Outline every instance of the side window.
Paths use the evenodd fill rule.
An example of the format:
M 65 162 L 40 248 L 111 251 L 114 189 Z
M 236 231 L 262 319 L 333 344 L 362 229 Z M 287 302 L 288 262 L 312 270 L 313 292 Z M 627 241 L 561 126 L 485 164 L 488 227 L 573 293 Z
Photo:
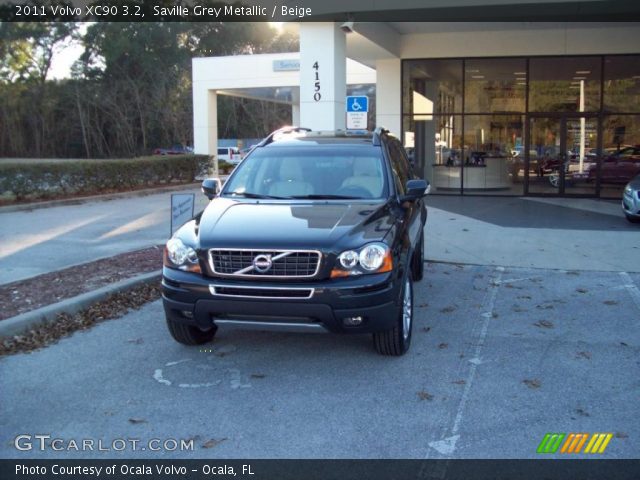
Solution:
M 409 165 L 405 156 L 396 142 L 389 142 L 387 146 L 391 162 L 391 166 L 393 173 L 394 180 L 398 193 L 402 195 L 405 193 L 405 188 L 406 184 L 409 179 Z
M 218 156 L 223 155 L 225 155 L 227 153 L 226 148 L 218 148 Z
M 399 152 L 401 159 L 403 165 L 407 173 L 409 179 L 413 178 L 413 167 L 409 159 L 409 155 L 406 149 L 398 142 L 394 142 Z

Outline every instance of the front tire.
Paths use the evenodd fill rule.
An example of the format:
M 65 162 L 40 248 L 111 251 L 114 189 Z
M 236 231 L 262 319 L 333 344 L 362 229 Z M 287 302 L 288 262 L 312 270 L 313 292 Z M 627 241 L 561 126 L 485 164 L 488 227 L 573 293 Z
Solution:
M 638 217 L 633 216 L 626 214 L 625 215 L 626 218 L 629 222 L 634 223 L 640 223 L 640 218 Z
M 208 330 L 204 331 L 194 326 L 185 324 L 178 321 L 175 321 L 167 318 L 167 323 L 168 329 L 172 337 L 179 343 L 190 346 L 199 345 L 210 342 L 215 336 L 217 329 L 215 326 Z
M 401 295 L 402 300 L 401 307 L 396 319 L 396 325 L 391 329 L 386 331 L 373 333 L 373 338 L 374 346 L 379 354 L 387 356 L 400 356 L 404 354 L 408 351 L 411 342 L 413 319 L 413 282 L 411 272 L 408 272 L 404 284 Z

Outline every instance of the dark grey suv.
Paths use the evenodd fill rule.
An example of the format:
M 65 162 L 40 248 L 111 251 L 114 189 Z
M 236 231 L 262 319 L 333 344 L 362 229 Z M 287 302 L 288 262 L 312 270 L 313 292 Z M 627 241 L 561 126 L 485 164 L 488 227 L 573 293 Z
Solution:
M 250 328 L 372 334 L 376 350 L 383 355 L 403 355 L 410 346 L 413 320 L 413 282 L 423 277 L 424 247 L 423 229 L 428 215 L 422 198 L 429 184 L 414 175 L 401 142 L 385 130 L 353 135 L 343 132 L 316 132 L 292 127 L 273 133 L 253 149 L 234 171 L 220 192 L 217 179 L 204 180 L 203 192 L 212 200 L 202 213 L 179 229 L 166 245 L 163 272 L 163 299 L 169 331 L 177 342 L 192 345 L 211 341 L 219 327 L 232 325 Z

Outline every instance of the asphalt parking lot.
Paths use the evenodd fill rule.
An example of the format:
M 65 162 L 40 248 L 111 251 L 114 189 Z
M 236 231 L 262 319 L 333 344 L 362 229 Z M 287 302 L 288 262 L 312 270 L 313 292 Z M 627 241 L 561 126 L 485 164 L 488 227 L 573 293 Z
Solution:
M 640 382 L 640 273 L 575 271 L 429 263 L 424 280 L 415 285 L 415 318 L 412 349 L 401 359 L 377 356 L 368 337 L 221 330 L 214 342 L 203 349 L 188 348 L 173 342 L 166 330 L 160 301 L 122 318 L 105 322 L 42 350 L 0 359 L 0 386 L 2 410 L 0 417 L 0 458 L 434 458 L 537 458 L 536 449 L 546 432 L 610 432 L 615 434 L 602 458 L 637 458 L 640 428 L 638 401 Z M 194 451 L 54 451 L 50 448 L 16 451 L 13 439 L 20 434 L 45 434 L 68 442 L 92 439 L 109 447 L 115 439 L 177 439 L 194 439 Z

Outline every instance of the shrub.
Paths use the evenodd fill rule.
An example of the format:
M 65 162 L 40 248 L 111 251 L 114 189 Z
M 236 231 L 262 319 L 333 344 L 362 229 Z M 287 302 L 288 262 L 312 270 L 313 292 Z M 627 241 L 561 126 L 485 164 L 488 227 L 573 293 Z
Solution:
M 228 174 L 232 172 L 236 165 L 229 163 L 224 160 L 219 160 L 218 165 L 219 172 L 222 174 Z
M 164 185 L 194 182 L 196 178 L 209 170 L 211 166 L 210 156 L 202 155 L 174 155 L 166 156 L 143 157 L 131 159 L 56 161 L 27 160 L 13 163 L 0 163 L 0 202 L 7 203 L 14 201 L 39 200 L 134 190 L 142 188 Z

